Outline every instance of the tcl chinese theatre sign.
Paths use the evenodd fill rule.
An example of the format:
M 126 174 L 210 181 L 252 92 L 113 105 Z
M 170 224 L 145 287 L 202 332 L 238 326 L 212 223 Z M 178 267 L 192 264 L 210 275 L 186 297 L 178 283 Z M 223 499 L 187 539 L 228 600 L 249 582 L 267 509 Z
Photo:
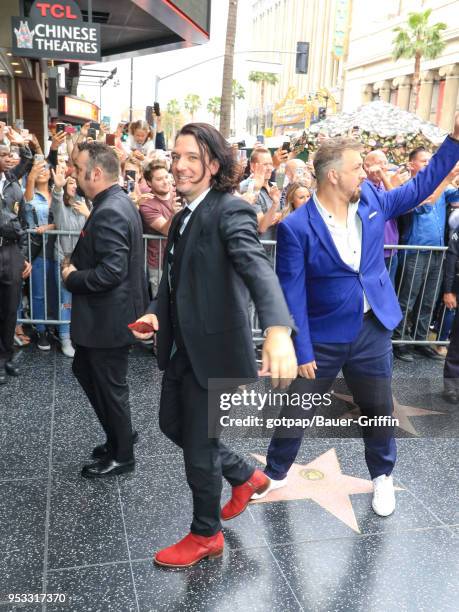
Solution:
M 56 2 L 40 0 L 35 0 L 28 18 L 12 17 L 13 39 L 13 55 L 44 59 L 59 59 L 69 61 L 100 61 L 101 40 L 100 35 L 100 25 L 83 21 L 81 11 L 74 0 L 60 0 Z

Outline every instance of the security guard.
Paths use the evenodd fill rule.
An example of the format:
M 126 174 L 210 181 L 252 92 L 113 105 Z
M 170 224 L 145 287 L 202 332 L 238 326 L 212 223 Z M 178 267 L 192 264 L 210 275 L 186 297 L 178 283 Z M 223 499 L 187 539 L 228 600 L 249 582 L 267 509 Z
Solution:
M 1 143 L 0 148 L 0 385 L 7 382 L 7 374 L 14 376 L 19 376 L 19 369 L 11 360 L 13 353 L 14 333 L 23 279 L 30 275 L 31 265 L 26 258 L 26 242 L 25 223 L 22 219 L 23 201 L 23 192 L 17 180 L 16 173 L 8 171 L 10 164 L 10 147 Z

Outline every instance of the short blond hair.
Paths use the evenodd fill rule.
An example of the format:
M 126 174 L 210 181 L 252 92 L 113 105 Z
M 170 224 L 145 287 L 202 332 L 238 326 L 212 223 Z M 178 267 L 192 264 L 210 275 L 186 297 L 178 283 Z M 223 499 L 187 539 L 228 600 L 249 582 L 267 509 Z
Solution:
M 256 147 L 252 152 L 250 159 L 250 163 L 257 163 L 259 158 L 259 155 L 266 154 L 267 154 L 271 155 L 270 150 L 264 147 Z
M 318 149 L 315 155 L 313 163 L 316 178 L 318 185 L 326 179 L 328 171 L 333 168 L 339 168 L 342 162 L 342 156 L 345 151 L 350 150 L 361 152 L 363 148 L 361 143 L 353 138 L 340 137 L 325 141 Z

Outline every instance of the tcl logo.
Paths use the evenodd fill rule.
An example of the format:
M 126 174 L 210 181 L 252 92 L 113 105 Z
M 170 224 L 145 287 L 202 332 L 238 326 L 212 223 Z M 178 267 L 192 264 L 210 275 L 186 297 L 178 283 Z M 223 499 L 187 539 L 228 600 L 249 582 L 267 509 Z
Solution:
M 34 6 L 39 10 L 42 17 L 45 17 L 49 15 L 56 19 L 78 19 L 77 15 L 73 14 L 71 6 L 63 6 L 62 4 L 56 3 L 54 4 L 42 2 L 36 2 Z

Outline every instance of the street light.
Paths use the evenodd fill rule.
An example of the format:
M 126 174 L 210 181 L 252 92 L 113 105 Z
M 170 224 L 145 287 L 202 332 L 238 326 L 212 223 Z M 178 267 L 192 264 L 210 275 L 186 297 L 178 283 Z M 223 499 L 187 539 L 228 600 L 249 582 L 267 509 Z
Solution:
M 92 77 L 98 79 L 98 83 L 88 82 L 84 82 L 80 81 L 80 85 L 87 86 L 95 86 L 99 87 L 99 108 L 102 109 L 102 87 L 108 83 L 108 81 L 112 80 L 117 73 L 117 68 L 115 67 L 112 71 L 92 70 L 85 69 L 88 71 L 81 74 L 82 78 Z M 119 78 L 113 81 L 114 88 L 115 87 L 119 86 Z

